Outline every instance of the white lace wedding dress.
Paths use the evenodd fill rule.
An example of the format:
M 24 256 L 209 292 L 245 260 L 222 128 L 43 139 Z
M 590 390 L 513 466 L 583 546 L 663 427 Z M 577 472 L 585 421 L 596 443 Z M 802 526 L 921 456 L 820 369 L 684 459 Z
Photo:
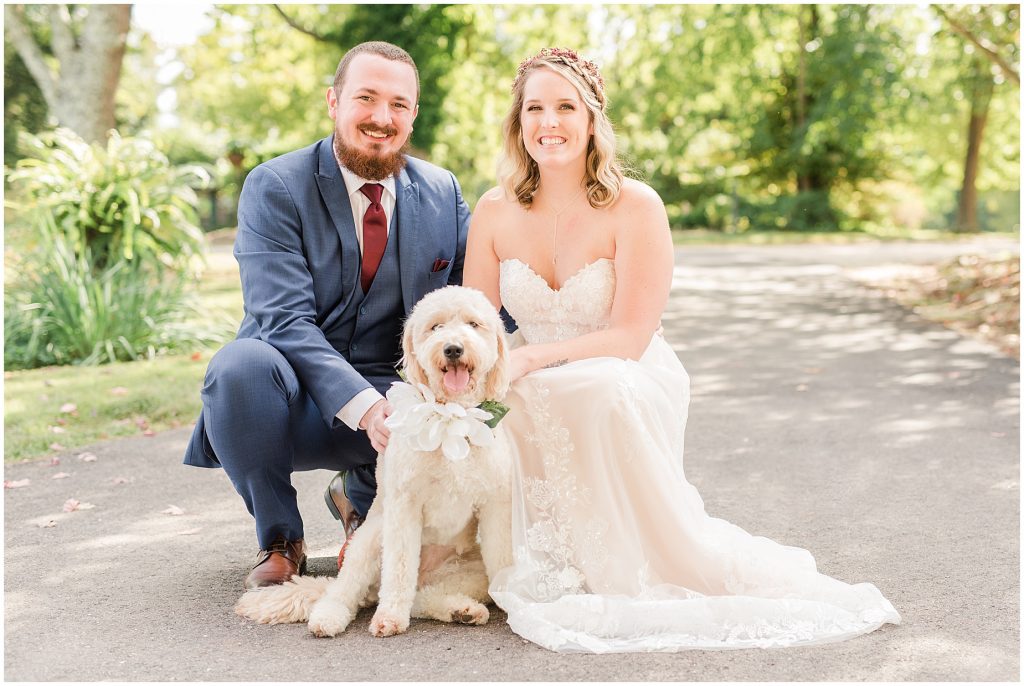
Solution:
M 665 339 L 655 336 L 639 362 L 596 357 L 532 373 L 515 382 L 505 403 L 512 409 L 503 421 L 514 445 L 514 564 L 497 574 L 489 590 L 516 633 L 550 650 L 572 652 L 667 651 L 805 645 L 846 639 L 901 620 L 899 614 L 873 584 L 851 585 L 818 573 L 813 557 L 806 550 L 782 545 L 705 514 L 702 498 L 684 476 L 683 449 L 690 379 Z M 602 258 L 586 266 L 555 291 L 525 263 L 514 259 L 500 263 L 500 291 L 503 304 L 516 320 L 525 343 L 551 342 L 607 327 L 615 285 L 614 261 Z

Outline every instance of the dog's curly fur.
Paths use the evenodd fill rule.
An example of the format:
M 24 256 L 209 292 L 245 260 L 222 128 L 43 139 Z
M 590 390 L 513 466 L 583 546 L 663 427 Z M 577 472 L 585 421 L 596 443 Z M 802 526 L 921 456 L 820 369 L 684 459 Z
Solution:
M 406 631 L 411 616 L 480 625 L 488 620 L 488 578 L 511 562 L 511 483 L 509 445 L 499 425 L 494 444 L 485 448 L 472 445 L 468 459 L 450 462 L 439 450 L 433 453 L 413 451 L 401 437 L 393 434 L 377 465 L 378 493 L 364 523 L 350 543 L 338 577 L 296 577 L 284 584 L 246 592 L 235 606 L 236 613 L 261 623 L 308 622 L 309 631 L 318 636 L 334 636 L 345 630 L 361 606 L 380 601 L 368 629 L 376 636 L 389 636 Z M 452 402 L 471 408 L 486 400 L 502 400 L 509 386 L 508 347 L 502 320 L 484 294 L 472 289 L 453 286 L 431 292 L 418 303 L 406 321 L 403 334 L 403 368 L 410 382 L 428 385 L 440 402 Z M 454 345 L 464 350 L 457 362 L 469 371 L 469 383 L 456 393 L 443 384 L 445 369 L 453 363 L 445 354 L 445 348 Z M 421 570 L 421 547 L 455 551 L 438 568 Z

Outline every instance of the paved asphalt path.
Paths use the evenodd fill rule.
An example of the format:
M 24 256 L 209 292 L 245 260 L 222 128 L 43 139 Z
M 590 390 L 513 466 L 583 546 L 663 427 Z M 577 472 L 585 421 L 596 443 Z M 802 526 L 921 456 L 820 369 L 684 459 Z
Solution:
M 1017 680 L 1019 676 L 1019 370 L 1017 362 L 984 345 L 922 320 L 849 278 L 849 269 L 897 262 L 928 262 L 969 250 L 969 245 L 682 247 L 664 330 L 692 375 L 693 395 L 687 438 L 686 472 L 702 494 L 709 512 L 759 534 L 813 551 L 821 570 L 849 582 L 873 581 L 902 613 L 903 623 L 847 642 L 807 648 L 613 655 L 555 655 L 511 633 L 500 610 L 484 628 L 415 621 L 407 635 L 381 640 L 366 633 L 370 612 L 363 610 L 346 635 L 316 640 L 302 625 L 256 626 L 231 612 L 255 546 L 251 521 L 222 471 L 183 467 L 180 460 L 189 430 L 109 442 L 89 449 L 98 459 L 85 463 L 66 453 L 57 467 L 46 461 L 6 466 L 5 480 L 30 479 L 30 486 L 5 491 L 5 679 L 10 680 L 216 680 L 334 681 L 791 680 Z M 328 472 L 296 475 L 315 574 L 332 573 L 339 532 L 320 500 Z M 63 514 L 68 497 L 96 507 Z M 179 517 L 161 513 L 171 505 L 185 510 Z M 1017 246 L 985 242 L 984 251 Z M 59 470 L 71 477 L 50 479 Z

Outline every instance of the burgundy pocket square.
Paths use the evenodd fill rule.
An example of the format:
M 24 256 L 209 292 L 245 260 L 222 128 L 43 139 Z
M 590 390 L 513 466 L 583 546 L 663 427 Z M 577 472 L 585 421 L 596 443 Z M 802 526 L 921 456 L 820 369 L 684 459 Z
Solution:
M 433 273 L 439 272 L 445 269 L 449 264 L 449 260 L 442 259 L 438 258 L 435 261 L 431 271 Z

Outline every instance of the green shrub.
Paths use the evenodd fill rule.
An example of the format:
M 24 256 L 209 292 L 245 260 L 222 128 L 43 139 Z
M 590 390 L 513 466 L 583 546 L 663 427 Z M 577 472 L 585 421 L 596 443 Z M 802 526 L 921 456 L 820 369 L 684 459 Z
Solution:
M 105 146 L 87 144 L 68 130 L 61 129 L 39 136 L 23 135 L 23 150 L 31 156 L 21 160 L 9 175 L 15 200 L 9 203 L 22 230 L 31 232 L 33 246 L 8 264 L 14 275 L 4 293 L 4 362 L 7 369 L 67 364 L 91 364 L 153 357 L 162 353 L 227 341 L 232 328 L 223 323 L 207 324 L 196 312 L 186 288 L 191 270 L 190 262 L 202 254 L 205 238 L 196 223 L 197 195 L 190 184 L 203 184 L 207 177 L 199 167 L 172 167 L 153 143 L 144 138 L 121 138 L 114 132 Z
M 782 195 L 763 202 L 745 201 L 741 204 L 739 211 L 740 218 L 745 217 L 751 227 L 760 230 L 815 231 L 834 231 L 843 228 L 844 219 L 832 205 L 827 191 L 806 191 L 788 195 Z
M 124 260 L 140 259 L 181 269 L 189 258 L 200 253 L 203 246 L 203 234 L 197 223 L 197 198 L 194 188 L 208 183 L 208 174 L 199 166 L 174 167 L 146 137 L 122 138 L 114 132 L 104 146 L 87 143 L 66 128 L 38 135 L 22 134 L 21 151 L 25 156 L 8 175 L 16 199 L 8 204 L 36 231 L 64 235 L 78 256 L 90 253 L 94 269 L 102 271 Z
M 4 321 L 5 369 L 33 368 L 46 365 L 91 364 L 147 358 L 166 352 L 185 350 L 226 341 L 230 338 L 232 328 L 220 322 L 197 325 L 194 301 L 185 291 L 183 280 L 170 270 L 156 270 L 142 261 L 121 259 L 99 272 L 92 268 L 88 249 L 81 255 L 76 253 L 61 235 L 50 236 L 48 254 L 34 258 L 35 267 L 15 288 L 6 290 Z

